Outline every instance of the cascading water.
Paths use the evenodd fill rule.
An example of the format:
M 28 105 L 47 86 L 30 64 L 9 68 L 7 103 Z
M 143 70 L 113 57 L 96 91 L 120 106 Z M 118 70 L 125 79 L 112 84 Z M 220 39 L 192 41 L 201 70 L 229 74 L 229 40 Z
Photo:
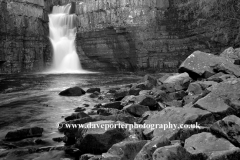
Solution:
M 53 56 L 53 65 L 50 72 L 61 73 L 74 73 L 85 72 L 81 67 L 80 61 L 76 51 L 75 42 L 76 32 L 76 15 L 72 14 L 70 14 L 71 4 L 69 4 L 65 6 L 54 6 L 51 14 L 49 14 L 49 20 L 50 36 L 50 40 L 52 44 L 54 53 Z

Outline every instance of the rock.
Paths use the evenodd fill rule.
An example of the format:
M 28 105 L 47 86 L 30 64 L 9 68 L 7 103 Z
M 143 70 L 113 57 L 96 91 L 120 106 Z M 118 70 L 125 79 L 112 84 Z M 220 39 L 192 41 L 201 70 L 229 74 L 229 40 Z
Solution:
M 73 110 L 76 112 L 82 112 L 86 110 L 86 108 L 82 107 L 78 107 Z
M 121 111 L 117 109 L 109 108 L 100 108 L 97 110 L 97 114 L 105 116 L 111 115 L 115 115 L 121 113 Z
M 96 92 L 100 93 L 100 88 L 90 88 L 85 92 L 88 93 L 92 93 Z
M 219 116 L 217 117 L 219 118 L 226 116 L 224 115 L 238 114 L 239 112 L 239 108 L 240 106 L 231 106 L 230 102 L 234 101 L 239 99 L 240 93 L 240 83 L 238 79 L 235 79 L 237 80 L 223 82 L 217 85 L 213 86 L 210 93 L 204 97 L 200 99 L 195 103 L 193 107 L 198 108 L 200 108 L 211 112 Z M 226 102 L 230 101 L 229 102 L 229 103 Z
M 222 138 L 218 138 L 210 133 L 204 132 L 199 134 L 194 135 L 187 139 L 186 139 L 184 147 L 189 152 L 196 157 L 202 157 L 202 159 L 211 159 L 222 160 L 220 159 L 229 160 L 238 160 L 240 157 L 240 153 L 239 155 L 240 149 L 236 147 L 228 141 Z
M 174 88 L 176 91 L 188 89 L 187 88 L 191 80 L 191 78 L 190 78 L 188 73 L 180 73 L 182 74 L 177 74 L 169 77 L 162 83 L 165 84 L 174 84 Z
M 139 95 L 139 94 L 141 90 L 140 88 L 131 88 L 129 91 L 129 95 L 134 95 L 135 96 Z
M 53 141 L 58 142 L 62 142 L 64 138 L 65 137 L 56 137 L 52 139 Z
M 85 94 L 86 93 L 82 88 L 78 87 L 72 87 L 74 88 L 69 88 L 59 93 L 59 95 L 64 96 L 81 96 Z
M 214 123 L 211 127 L 211 132 L 217 135 L 219 135 L 227 139 L 236 146 L 240 146 L 240 118 L 239 118 L 234 115 L 232 115 L 225 117 L 225 118 Z
M 198 95 L 203 93 L 203 89 L 201 85 L 197 82 L 193 82 L 195 83 L 191 83 L 188 88 L 187 91 L 189 94 L 194 95 Z
M 207 80 L 212 81 L 218 82 L 218 83 L 229 80 L 234 79 L 236 79 L 236 76 L 228 74 L 225 74 L 221 72 L 218 73 L 208 78 Z
M 205 126 L 203 125 L 208 125 L 214 122 L 215 122 L 215 120 L 213 114 L 208 111 L 203 110 L 195 108 L 183 108 L 171 107 L 167 107 L 161 111 L 157 111 L 148 116 L 144 123 L 146 125 L 150 125 L 157 124 L 158 126 L 154 125 L 152 129 L 148 128 L 144 129 L 144 135 L 150 139 L 154 138 L 152 137 L 164 136 L 171 139 L 172 141 L 171 137 L 176 133 L 177 133 L 180 128 L 181 123 L 182 124 L 196 124 L 197 121 L 199 125 Z M 172 125 L 175 124 L 176 126 Z M 191 126 L 194 127 L 196 126 Z
M 135 157 L 134 160 L 152 160 L 153 158 L 152 156 L 155 150 L 158 148 L 170 145 L 171 143 L 167 138 L 161 137 L 157 137 L 155 138 L 151 141 L 145 144 L 143 147 Z
M 147 75 L 144 76 L 143 80 L 144 82 L 147 81 L 154 86 L 158 85 L 157 84 L 157 79 L 156 78 L 152 76 L 147 74 Z
M 220 56 L 228 60 L 233 63 L 236 62 L 234 61 L 240 59 L 240 54 L 239 49 L 237 49 L 235 50 L 234 48 L 230 47 L 228 48 L 221 53 Z
M 121 105 L 121 102 L 110 102 L 112 103 L 107 103 L 102 105 L 102 108 L 111 108 L 120 110 L 124 107 Z
M 90 117 L 90 116 L 83 112 L 76 112 L 78 113 L 74 113 L 71 115 L 66 117 L 65 120 L 68 121 L 76 119 L 87 118 L 85 117 Z
M 126 129 L 117 127 L 107 128 L 107 125 L 111 125 L 113 126 L 119 124 L 120 124 L 120 122 L 106 121 L 98 121 L 96 122 L 92 122 L 91 125 L 95 125 L 104 126 L 104 128 L 100 127 L 83 129 L 79 128 L 77 133 L 76 134 L 76 144 L 75 142 L 76 147 L 80 149 L 83 154 L 85 153 L 100 154 L 108 151 L 112 145 L 122 141 L 130 135 L 130 132 Z
M 6 134 L 5 139 L 8 140 L 19 140 L 27 138 L 35 137 L 39 137 L 42 136 L 43 128 L 38 127 L 35 127 L 31 128 L 27 128 L 14 131 L 11 131 Z
M 211 54 L 198 51 L 196 51 L 190 55 L 181 65 L 179 68 L 179 72 L 187 72 L 191 77 L 195 78 L 195 79 L 200 77 L 207 78 L 216 73 L 221 72 L 232 74 L 238 77 L 240 76 L 240 72 L 239 67 L 233 64 L 233 63 L 222 57 L 213 55 Z M 205 74 L 208 73 L 208 76 L 206 77 Z
M 150 108 L 154 107 L 157 103 L 156 100 L 149 96 L 140 95 L 135 97 L 134 96 L 133 100 L 135 104 L 143 105 L 144 106 L 148 106 Z
M 100 115 L 93 115 L 92 117 L 94 121 L 100 121 L 104 120 L 119 121 L 124 122 L 129 124 L 133 124 L 138 122 L 138 118 L 134 117 L 131 115 L 123 113 L 118 113 L 120 114 L 106 116 Z
M 186 151 L 186 149 L 179 144 L 174 144 L 176 145 L 172 145 L 158 148 L 153 154 L 153 160 L 192 160 L 191 154 L 190 153 Z
M 91 154 L 85 154 L 81 155 L 81 156 L 79 160 L 100 160 L 101 158 L 100 154 L 99 156 L 98 156 Z
M 102 154 L 102 160 L 116 160 L 114 159 L 121 160 L 134 160 L 134 159 L 137 154 L 147 142 L 148 141 L 124 141 L 113 145 L 108 151 L 107 153 Z
M 140 117 L 145 113 L 145 112 L 150 111 L 148 106 L 146 106 L 135 104 L 131 104 L 129 105 L 124 107 L 123 110 L 125 110 L 129 113 L 135 116 Z
M 134 102 L 134 97 L 136 96 L 133 95 L 129 95 L 125 97 L 121 100 L 121 105 L 125 106 L 129 104 L 133 104 Z
M 170 102 L 165 102 L 163 103 L 169 107 L 174 107 L 172 106 L 177 107 L 182 107 L 183 106 L 183 102 L 180 100 L 174 100 Z
M 115 101 L 121 101 L 124 97 L 128 95 L 129 91 L 129 89 L 121 89 L 119 90 L 114 93 L 114 97 Z
M 97 97 L 101 94 L 98 92 L 93 92 L 95 93 L 92 93 L 88 96 L 91 98 L 99 98 Z

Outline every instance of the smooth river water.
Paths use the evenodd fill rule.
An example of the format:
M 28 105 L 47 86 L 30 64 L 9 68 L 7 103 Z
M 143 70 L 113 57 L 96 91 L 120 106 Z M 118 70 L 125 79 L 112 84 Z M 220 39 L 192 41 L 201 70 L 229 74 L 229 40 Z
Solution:
M 43 139 L 47 140 L 50 146 L 56 144 L 51 139 L 54 137 L 62 136 L 57 130 L 58 123 L 64 121 L 64 117 L 69 115 L 74 112 L 73 108 L 81 107 L 85 104 L 89 104 L 91 109 L 96 104 L 100 102 L 98 99 L 90 99 L 89 94 L 79 97 L 62 97 L 58 95 L 59 92 L 69 87 L 78 86 L 87 89 L 91 87 L 99 87 L 103 90 L 106 90 L 111 87 L 122 86 L 120 85 L 137 82 L 141 77 L 135 75 L 130 73 L 97 73 L 95 74 L 48 74 L 32 74 L 10 75 L 0 75 L 0 140 L 3 139 L 8 131 L 19 129 L 21 128 L 38 126 L 44 128 Z

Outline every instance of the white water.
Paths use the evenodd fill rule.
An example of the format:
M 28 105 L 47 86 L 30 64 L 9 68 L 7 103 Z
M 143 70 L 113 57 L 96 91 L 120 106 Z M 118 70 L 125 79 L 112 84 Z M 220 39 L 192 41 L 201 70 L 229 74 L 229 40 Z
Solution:
M 76 23 L 76 15 L 72 14 L 69 14 L 70 8 L 71 10 L 71 5 L 69 4 L 65 6 L 54 6 L 52 12 L 49 16 L 50 39 L 50 40 L 52 44 L 54 53 L 53 56 L 53 63 L 51 68 L 49 72 L 54 73 L 85 73 L 88 71 L 83 70 L 81 67 L 80 61 L 77 53 L 75 43 L 76 33 L 77 31 L 75 21 Z

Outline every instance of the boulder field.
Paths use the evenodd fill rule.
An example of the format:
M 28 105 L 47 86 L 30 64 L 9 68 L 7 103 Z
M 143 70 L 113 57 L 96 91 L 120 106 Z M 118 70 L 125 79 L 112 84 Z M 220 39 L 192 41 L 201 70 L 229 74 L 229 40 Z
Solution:
M 59 124 L 59 132 L 63 133 L 65 137 L 53 138 L 57 141 L 63 141 L 65 145 L 61 148 L 42 148 L 38 151 L 60 150 L 81 160 L 190 160 L 194 159 L 201 160 L 239 160 L 240 158 L 240 93 L 240 68 L 236 62 L 236 50 L 228 50 L 217 56 L 209 53 L 197 51 L 193 53 L 180 65 L 178 73 L 161 76 L 145 75 L 141 81 L 118 88 L 111 88 L 106 91 L 99 88 L 90 88 L 86 92 L 79 87 L 76 89 L 86 94 L 75 94 L 70 96 L 87 96 L 91 97 L 93 101 L 97 99 L 103 102 L 93 106 L 81 106 L 91 108 L 91 113 L 83 110 L 77 110 L 71 115 L 65 117 L 65 121 Z M 31 132 L 31 128 L 26 131 L 25 137 L 17 131 L 9 133 L 4 141 L 5 144 L 9 144 L 9 140 L 22 139 L 37 136 L 41 136 L 42 132 L 40 128 L 40 134 Z M 69 93 L 65 95 L 61 94 L 61 96 L 69 96 Z M 17 142 L 11 142 L 12 145 Z M 95 96 L 91 96 L 94 92 Z

